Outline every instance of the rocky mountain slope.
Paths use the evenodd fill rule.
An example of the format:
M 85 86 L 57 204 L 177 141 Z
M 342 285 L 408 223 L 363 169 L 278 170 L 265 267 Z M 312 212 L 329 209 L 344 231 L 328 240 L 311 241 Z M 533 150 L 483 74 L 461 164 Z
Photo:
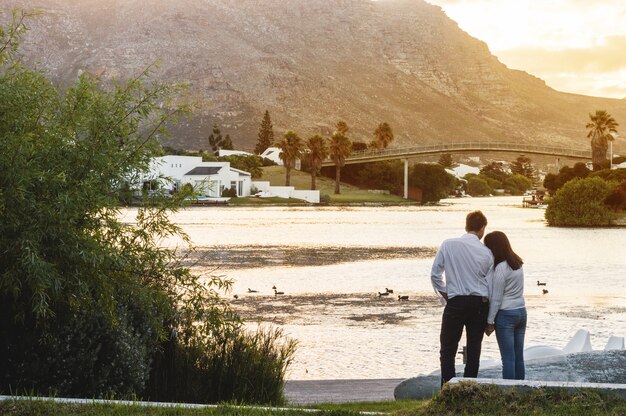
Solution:
M 172 144 L 192 149 L 208 148 L 207 137 L 214 122 L 233 137 L 236 147 L 252 149 L 263 112 L 269 109 L 277 135 L 291 129 L 305 136 L 315 133 L 329 134 L 339 118 L 351 125 L 351 138 L 368 142 L 376 125 L 384 120 L 392 124 L 399 145 L 476 140 L 507 140 L 586 147 L 585 126 L 589 112 L 604 108 L 626 126 L 626 100 L 588 97 L 554 91 L 539 79 L 522 71 L 510 70 L 489 52 L 487 45 L 464 32 L 439 8 L 420 0 L 8 0 L 2 8 L 16 6 L 41 10 L 41 16 L 33 20 L 23 43 L 26 58 L 60 82 L 69 82 L 86 70 L 107 80 L 135 75 L 157 60 L 161 65 L 152 75 L 169 81 L 190 83 L 187 100 L 198 105 L 191 119 L 174 129 Z

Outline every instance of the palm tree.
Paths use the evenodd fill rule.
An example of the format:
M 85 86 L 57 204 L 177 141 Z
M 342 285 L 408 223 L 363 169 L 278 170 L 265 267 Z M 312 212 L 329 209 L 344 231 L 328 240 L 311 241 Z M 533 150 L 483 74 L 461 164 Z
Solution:
M 388 123 L 384 122 L 380 123 L 373 133 L 374 137 L 374 141 L 371 142 L 370 147 L 378 149 L 383 149 L 387 148 L 389 144 L 393 141 L 394 137 L 391 127 Z
M 282 138 L 276 145 L 281 149 L 280 158 L 282 160 L 286 170 L 286 181 L 285 186 L 290 186 L 291 171 L 296 165 L 296 161 L 301 158 L 304 148 L 304 144 L 301 138 L 293 131 L 287 131 Z
M 606 110 L 596 110 L 595 114 L 589 114 L 590 122 L 587 123 L 586 128 L 589 129 L 587 136 L 591 141 L 592 155 L 592 159 L 594 170 L 600 170 L 607 166 L 607 159 L 606 155 L 608 147 L 608 141 L 612 141 L 615 137 L 609 133 L 617 133 L 617 129 L 618 124 L 612 116 Z
M 349 129 L 349 128 L 346 122 L 342 120 L 339 120 L 336 124 L 336 132 L 346 135 Z
M 340 194 L 340 173 L 341 169 L 345 164 L 345 160 L 350 154 L 352 150 L 351 142 L 348 137 L 346 137 L 344 133 L 337 131 L 332 137 L 330 143 L 330 156 L 336 168 L 335 189 L 335 194 Z
M 308 156 L 308 160 L 311 172 L 311 190 L 316 190 L 316 177 L 320 170 L 323 160 L 329 156 L 329 147 L 326 139 L 318 135 L 316 135 L 309 138 L 306 143 L 309 150 Z

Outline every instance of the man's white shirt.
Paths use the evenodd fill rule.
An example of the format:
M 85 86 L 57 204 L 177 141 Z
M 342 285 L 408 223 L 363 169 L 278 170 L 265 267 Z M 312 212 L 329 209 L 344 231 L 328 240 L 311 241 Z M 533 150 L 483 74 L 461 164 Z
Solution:
M 445 240 L 441 245 L 435 257 L 431 272 L 431 281 L 436 293 L 440 296 L 439 292 L 447 293 L 448 299 L 459 296 L 475 295 L 489 297 L 489 288 L 487 277 L 493 267 L 493 256 L 491 252 L 479 239 L 475 234 L 467 233 L 460 237 Z

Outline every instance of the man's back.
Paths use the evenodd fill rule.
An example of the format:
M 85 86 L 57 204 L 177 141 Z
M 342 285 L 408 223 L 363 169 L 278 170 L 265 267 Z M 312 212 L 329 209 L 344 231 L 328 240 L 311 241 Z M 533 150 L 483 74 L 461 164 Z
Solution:
M 488 286 L 486 277 L 493 264 L 493 257 L 491 251 L 481 243 L 476 235 L 468 233 L 458 238 L 451 238 L 443 242 L 435 258 L 431 273 L 431 280 L 436 291 L 447 293 L 448 298 L 461 295 L 466 295 L 488 296 Z M 442 276 L 445 268 L 445 283 Z

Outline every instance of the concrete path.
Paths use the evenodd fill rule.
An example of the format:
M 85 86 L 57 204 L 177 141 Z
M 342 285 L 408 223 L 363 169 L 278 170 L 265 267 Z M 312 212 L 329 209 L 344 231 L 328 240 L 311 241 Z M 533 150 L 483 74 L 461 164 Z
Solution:
M 321 403 L 337 403 L 394 400 L 394 389 L 403 379 L 350 379 L 346 380 L 287 380 L 285 388 L 285 395 L 289 404 L 296 404 L 303 405 Z

